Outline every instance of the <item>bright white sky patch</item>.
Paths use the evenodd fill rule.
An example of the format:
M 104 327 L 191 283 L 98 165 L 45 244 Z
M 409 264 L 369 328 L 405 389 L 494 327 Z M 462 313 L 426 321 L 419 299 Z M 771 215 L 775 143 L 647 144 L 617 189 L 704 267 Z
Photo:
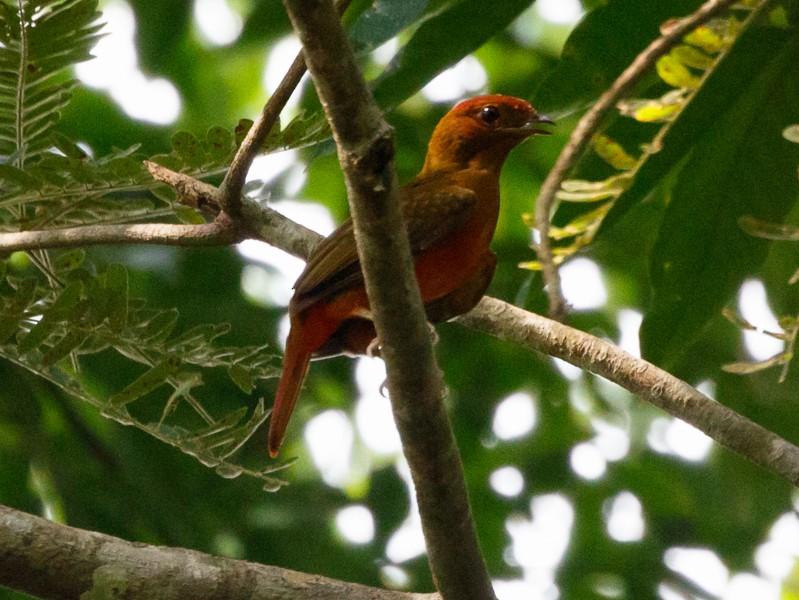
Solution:
M 388 65 L 391 60 L 394 56 L 399 48 L 399 41 L 397 37 L 394 37 L 373 50 L 372 55 L 372 59 L 377 65 L 384 66 Z
M 355 379 L 361 395 L 356 404 L 355 418 L 359 434 L 366 445 L 374 452 L 381 455 L 401 453 L 401 442 L 394 421 L 389 400 L 380 394 L 380 389 L 386 378 L 385 364 L 381 359 L 362 357 L 357 359 L 355 370 Z
M 239 36 L 243 27 L 241 16 L 234 10 L 226 0 L 194 0 L 194 17 L 199 32 L 204 40 L 212 45 L 223 46 L 233 43 Z
M 557 357 L 552 357 L 553 363 L 561 374 L 570 381 L 577 381 L 582 375 L 582 369 Z
M 255 264 L 248 264 L 242 269 L 241 278 L 241 287 L 246 296 L 257 303 L 269 306 L 287 306 L 292 295 L 291 287 L 293 280 L 285 276 L 282 272 L 271 270 Z
M 691 462 L 699 462 L 705 460 L 712 446 L 712 439 L 702 432 L 681 420 L 669 417 L 658 417 L 651 422 L 647 436 L 647 442 L 652 449 L 662 454 L 669 454 Z
M 673 547 L 667 550 L 664 556 L 664 562 L 666 566 L 695 583 L 703 589 L 715 596 L 720 596 L 724 591 L 729 580 L 729 570 L 715 553 L 709 549 Z M 748 600 L 756 598 L 760 599 L 764 597 L 756 594 L 748 597 Z
M 785 513 L 776 520 L 771 529 L 767 540 L 755 551 L 755 563 L 762 574 L 772 581 L 780 581 L 789 576 L 795 567 L 799 556 L 799 519 L 795 513 Z
M 353 505 L 342 509 L 338 512 L 335 519 L 337 528 L 342 537 L 350 543 L 360 545 L 369 543 L 373 540 L 375 532 L 375 527 L 374 518 L 370 510 L 366 507 L 362 505 Z
M 628 431 L 618 426 L 596 418 L 591 419 L 593 428 L 596 432 L 596 437 L 591 441 L 596 447 L 605 460 L 610 461 L 617 461 L 623 459 L 629 451 L 630 443 L 630 437 Z
M 528 580 L 493 580 L 492 583 L 495 594 L 499 600 L 547 600 L 558 598 L 558 594 L 557 589 L 552 582 L 546 582 L 546 586 L 542 586 L 540 582 L 536 582 Z
M 135 119 L 163 125 L 171 124 L 178 118 L 181 108 L 181 100 L 177 90 L 172 83 L 162 78 L 147 78 L 139 69 L 134 37 L 136 24 L 133 11 L 127 3 L 119 0 L 111 0 L 104 8 L 103 17 L 107 23 L 103 31 L 106 35 L 100 38 L 92 53 L 96 58 L 76 65 L 76 74 L 79 80 L 91 87 L 105 90 L 127 115 Z
M 578 0 L 539 0 L 535 3 L 534 8 L 543 19 L 553 24 L 568 25 L 576 23 L 583 16 L 583 10 L 581 4 Z
M 280 83 L 301 49 L 301 44 L 296 36 L 290 35 L 275 43 L 270 49 L 263 75 L 263 85 L 270 96 L 274 93 Z M 297 105 L 301 96 L 304 81 L 307 81 L 308 75 L 306 74 L 301 82 L 293 92 L 284 110 L 284 114 L 290 114 Z M 287 122 L 281 123 L 284 127 Z
M 484 68 L 477 58 L 468 55 L 455 65 L 439 74 L 422 89 L 422 94 L 430 101 L 440 103 L 454 101 L 468 94 L 473 94 L 482 90 L 487 82 L 487 76 Z
M 587 480 L 594 480 L 598 479 L 604 475 L 607 469 L 607 462 L 595 445 L 589 442 L 583 442 L 573 447 L 570 454 L 570 465 L 573 471 L 579 476 Z
M 769 305 L 765 288 L 762 281 L 751 279 L 744 282 L 739 290 L 738 301 L 740 314 L 747 321 L 759 329 L 777 332 L 783 331 Z M 784 342 L 755 331 L 745 330 L 743 334 L 744 345 L 754 360 L 763 361 L 784 350 Z
M 531 432 L 536 423 L 536 407 L 532 396 L 525 392 L 517 392 L 507 397 L 498 404 L 494 412 L 493 425 L 494 434 L 501 440 L 508 440 L 524 436 Z
M 640 541 L 643 537 L 645 529 L 641 502 L 635 495 L 628 491 L 623 491 L 606 502 L 606 525 L 609 536 L 616 541 L 625 543 Z
M 392 534 L 387 544 L 385 553 L 388 559 L 393 562 L 400 563 L 410 560 L 425 553 L 425 545 L 420 523 L 414 520 L 408 519 Z
M 710 380 L 704 380 L 695 386 L 698 391 L 712 399 L 715 399 L 716 386 L 714 381 Z
M 412 559 L 425 553 L 426 551 L 416 499 L 415 489 L 410 474 L 410 470 L 403 456 L 396 461 L 397 472 L 407 487 L 411 506 L 409 514 L 399 528 L 392 534 L 387 544 L 385 553 L 387 558 L 394 563 L 401 563 Z
M 257 301 L 272 306 L 286 306 L 292 295 L 294 283 L 304 269 L 304 261 L 263 242 L 255 240 L 245 240 L 237 245 L 238 252 L 246 259 L 259 263 L 264 266 L 245 266 L 242 275 L 242 288 L 247 295 Z M 269 203 L 271 207 L 289 218 L 325 235 L 329 234 L 334 228 L 334 222 L 328 209 L 321 204 L 284 200 Z
M 335 222 L 328 208 L 321 204 L 310 202 L 301 202 L 289 200 L 270 201 L 269 206 L 294 221 L 325 236 L 329 235 L 336 227 Z
M 586 258 L 580 257 L 566 263 L 560 270 L 563 294 L 567 302 L 576 310 L 588 310 L 600 308 L 607 302 L 607 293 L 600 269 L 594 261 Z
M 339 410 L 328 410 L 312 418 L 305 427 L 304 438 L 312 459 L 326 484 L 332 487 L 342 488 L 348 483 L 350 472 L 350 456 L 353 444 L 353 432 L 351 423 L 344 412 Z
M 618 314 L 618 324 L 620 333 L 619 346 L 624 350 L 633 356 L 640 358 L 639 330 L 642 322 L 643 317 L 640 312 L 629 309 L 621 309 Z
M 697 462 L 704 460 L 712 447 L 712 439 L 702 432 L 691 425 L 679 419 L 672 419 L 666 431 L 666 443 L 672 450 L 674 454 L 688 461 Z
M 728 586 L 723 596 L 723 600 L 778 600 L 781 596 L 780 591 L 780 587 L 777 583 L 768 581 L 753 574 L 747 573 L 737 573 L 731 578 Z
M 408 573 L 403 569 L 396 565 L 385 565 L 380 568 L 380 576 L 386 588 L 403 589 L 409 584 L 410 580 Z
M 574 518 L 574 511 L 570 502 L 560 494 L 549 494 L 534 497 L 531 502 L 531 520 L 520 517 L 511 517 L 505 523 L 512 540 L 512 556 L 515 563 L 525 569 L 554 571 L 562 560 L 568 545 Z
M 519 469 L 513 466 L 503 466 L 492 472 L 489 477 L 489 482 L 492 489 L 500 495 L 505 497 L 512 498 L 517 496 L 523 491 L 525 482 L 522 474 Z
M 285 151 L 256 156 L 247 174 L 246 181 L 259 181 L 265 183 L 269 182 L 273 180 L 296 162 L 297 150 L 287 150 Z

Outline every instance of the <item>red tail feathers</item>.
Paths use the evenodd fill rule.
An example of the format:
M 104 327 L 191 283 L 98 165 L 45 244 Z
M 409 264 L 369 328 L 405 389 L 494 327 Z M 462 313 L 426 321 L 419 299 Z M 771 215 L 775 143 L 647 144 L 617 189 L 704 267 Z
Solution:
M 304 329 L 301 323 L 292 323 L 286 346 L 283 370 L 276 394 L 272 412 L 268 440 L 269 454 L 273 458 L 277 455 L 287 429 L 295 404 L 308 369 L 312 351 L 304 338 Z

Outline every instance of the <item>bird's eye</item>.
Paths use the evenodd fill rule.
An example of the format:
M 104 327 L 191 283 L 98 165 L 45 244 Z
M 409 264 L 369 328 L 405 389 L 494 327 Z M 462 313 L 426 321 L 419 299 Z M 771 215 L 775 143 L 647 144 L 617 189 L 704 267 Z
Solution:
M 493 124 L 500 116 L 500 111 L 496 106 L 490 105 L 482 108 L 480 112 L 480 116 L 483 121 L 488 124 Z

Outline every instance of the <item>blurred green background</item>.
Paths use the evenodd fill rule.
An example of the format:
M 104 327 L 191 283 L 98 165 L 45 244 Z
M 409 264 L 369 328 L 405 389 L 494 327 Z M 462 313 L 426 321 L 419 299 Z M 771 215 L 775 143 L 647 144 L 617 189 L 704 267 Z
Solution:
M 455 324 L 440 325 L 437 353 L 450 392 L 448 405 L 464 463 L 482 547 L 500 599 L 676 598 L 775 599 L 799 552 L 796 494 L 787 484 L 606 381 Z M 142 542 L 176 546 L 379 586 L 432 592 L 405 466 L 391 427 L 379 361 L 338 358 L 313 364 L 282 453 L 298 460 L 281 475 L 290 485 L 269 494 L 255 478 L 224 479 L 195 460 L 133 428 L 123 427 L 22 369 L 0 362 L 0 503 L 76 526 Z M 798 314 L 799 294 L 786 282 L 799 263 L 798 246 L 783 242 L 752 248 L 714 237 L 730 206 L 753 185 L 766 191 L 764 216 L 795 222 L 797 144 L 735 130 L 736 156 L 752 167 L 751 182 L 730 179 L 738 164 L 717 150 L 732 143 L 714 132 L 732 122 L 771 132 L 749 114 L 764 105 L 775 130 L 799 121 L 795 52 L 797 38 L 795 2 L 778 3 L 784 21 L 767 20 L 739 51 L 757 57 L 717 77 L 717 97 L 704 98 L 688 130 L 675 140 L 673 162 L 641 174 L 644 181 L 612 224 L 562 270 L 574 326 L 635 350 L 642 317 L 649 323 L 648 354 L 706 393 L 793 442 L 799 427 L 796 368 L 781 385 L 774 369 L 746 377 L 721 372 L 724 363 L 756 360 L 782 347 L 761 347 L 765 336 L 748 339 L 719 313 L 725 304 L 767 329 L 776 316 Z M 582 111 L 656 34 L 662 21 L 694 11 L 697 1 L 519 2 L 416 0 L 403 3 L 361 0 L 349 10 L 350 31 L 367 75 L 395 130 L 400 181 L 411 179 L 423 162 L 426 143 L 437 120 L 461 98 L 485 92 L 522 96 L 559 121 L 553 136 L 537 138 L 514 151 L 502 172 L 503 208 L 493 246 L 500 260 L 489 294 L 542 314 L 547 308 L 540 275 L 517 267 L 535 258 L 522 214 L 532 212 L 537 191 Z M 168 152 L 176 130 L 203 134 L 209 127 L 254 117 L 297 49 L 281 3 L 274 0 L 117 0 L 101 4 L 109 34 L 77 74 L 84 82 L 63 114 L 60 130 L 99 155 L 140 142 L 144 153 Z M 291 282 L 301 265 L 252 243 L 241 249 L 92 248 L 87 260 L 93 264 L 123 263 L 129 270 L 131 296 L 180 311 L 180 330 L 204 323 L 232 323 L 225 345 L 268 344 L 279 355 Z M 249 191 L 324 234 L 348 215 L 345 189 L 330 142 L 265 158 Z M 135 378 L 137 371 L 119 358 L 89 362 L 84 375 L 97 393 L 111 393 Z M 249 398 L 221 377 L 207 376 L 204 389 L 219 407 L 270 403 L 277 381 L 266 382 Z M 657 129 L 616 118 L 611 131 L 632 153 Z M 289 108 L 291 114 L 319 112 L 318 102 L 308 80 Z M 660 259 L 686 263 L 684 281 L 664 281 L 656 267 Z M 580 168 L 585 177 L 608 177 L 607 166 L 589 157 Z M 245 450 L 251 460 L 265 461 L 265 431 Z M 757 94 L 746 69 L 773 72 Z M 661 300 L 672 285 L 694 309 Z M 660 95 L 666 88 L 654 73 L 642 86 Z M 0 597 L 22 597 L 0 589 Z

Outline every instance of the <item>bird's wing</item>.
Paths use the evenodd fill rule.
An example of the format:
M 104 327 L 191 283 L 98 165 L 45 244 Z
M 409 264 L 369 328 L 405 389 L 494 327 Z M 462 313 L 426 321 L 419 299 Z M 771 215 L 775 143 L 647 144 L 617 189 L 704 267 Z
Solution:
M 449 185 L 443 188 L 435 185 L 436 179 L 429 181 L 422 179 L 408 183 L 406 200 L 403 204 L 403 217 L 407 230 L 412 254 L 415 256 L 433 247 L 463 227 L 474 214 L 477 204 L 477 194 L 472 190 L 455 185 Z
M 432 177 L 414 179 L 399 190 L 401 206 L 409 237 L 412 255 L 417 255 L 429 249 L 462 227 L 474 213 L 477 203 L 476 193 L 468 189 L 454 185 L 442 186 L 440 179 Z M 305 269 L 295 284 L 295 294 L 291 307 L 295 313 L 322 299 L 329 298 L 344 290 L 360 285 L 363 279 L 355 243 L 352 221 L 348 219 L 318 245 L 309 259 Z

